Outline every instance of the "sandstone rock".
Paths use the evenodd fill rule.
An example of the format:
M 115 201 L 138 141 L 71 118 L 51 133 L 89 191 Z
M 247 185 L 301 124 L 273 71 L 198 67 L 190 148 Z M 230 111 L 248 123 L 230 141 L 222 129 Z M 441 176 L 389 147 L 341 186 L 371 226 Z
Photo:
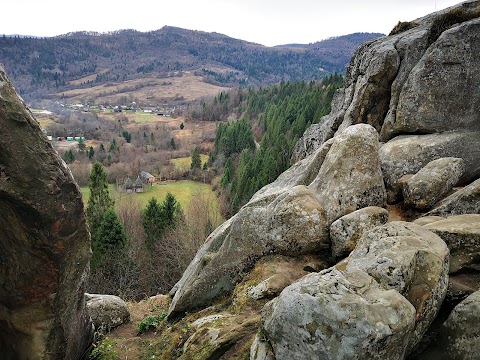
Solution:
M 437 204 L 435 208 L 426 214 L 428 215 L 435 216 L 435 215 L 444 216 L 448 216 L 466 214 L 480 214 L 480 179 L 479 179 L 452 194 Z
M 392 222 L 382 226 L 377 227 L 365 233 L 354 250 L 341 266 L 345 266 L 347 270 L 359 269 L 366 272 L 385 288 L 394 289 L 406 298 L 416 308 L 416 322 L 410 345 L 410 349 L 416 346 L 424 333 L 435 318 L 446 294 L 448 285 L 449 253 L 448 248 L 441 238 L 423 227 L 412 223 L 402 222 Z
M 319 273 L 310 274 L 285 289 L 280 296 L 268 303 L 263 309 L 261 326 L 271 343 L 277 360 L 298 359 L 403 359 L 411 337 L 415 321 L 415 309 L 407 300 L 396 291 L 383 289 L 371 276 L 362 271 L 350 271 L 342 272 L 332 268 Z
M 372 206 L 382 206 L 385 202 L 385 192 L 378 157 L 378 135 L 370 125 L 361 124 L 353 126 L 335 138 L 315 179 L 309 186 L 297 185 L 300 178 L 306 179 L 311 177 L 292 177 L 293 186 L 288 184 L 288 177 L 281 175 L 282 180 L 272 183 L 274 191 L 270 191 L 268 186 L 262 190 L 232 218 L 212 233 L 201 248 L 177 285 L 169 314 L 181 312 L 202 305 L 222 292 L 232 290 L 239 279 L 239 275 L 251 269 L 257 260 L 268 254 L 281 254 L 290 256 L 328 250 L 330 246 L 328 230 L 331 223 L 338 218 L 361 207 Z M 315 156 L 322 157 L 321 148 Z M 310 174 L 310 169 L 303 172 Z
M 251 346 L 250 351 L 250 360 L 275 360 L 269 345 L 265 341 L 261 339 L 259 335 L 257 334 Z
M 428 350 L 420 359 L 457 360 L 471 360 L 478 359 L 480 352 L 480 290 L 471 295 L 454 308 L 452 312 L 437 334 L 437 338 Z
M 85 308 L 84 295 L 89 268 L 90 250 L 90 238 L 87 227 L 81 194 L 68 168 L 52 147 L 24 102 L 20 99 L 3 69 L 0 66 L 0 126 L 3 134 L 0 138 L 0 284 L 0 352 L 2 357 L 8 359 L 79 359 L 90 345 L 93 337 L 93 328 Z
M 275 274 L 259 283 L 258 285 L 250 287 L 247 291 L 247 296 L 254 300 L 258 300 L 264 298 L 272 298 L 280 293 L 284 288 L 292 283 L 291 279 L 287 276 L 283 274 Z
M 465 163 L 465 172 L 459 183 L 466 183 L 480 176 L 480 163 L 478 159 L 480 155 L 480 133 L 470 132 L 463 132 L 450 132 L 439 134 L 399 136 L 384 144 L 380 149 L 380 159 L 389 203 L 392 203 L 400 199 L 401 191 L 399 180 L 403 175 L 416 173 L 431 161 L 445 157 L 451 157 L 462 158 Z
M 384 224 L 388 222 L 388 210 L 378 207 L 366 207 L 344 216 L 333 222 L 330 228 L 330 236 L 332 247 L 332 255 L 336 258 L 341 258 L 347 256 L 352 251 L 353 251 L 358 241 L 365 231 Z
M 112 295 L 94 294 L 89 294 L 85 294 L 87 310 L 97 330 L 109 331 L 114 328 L 130 321 L 130 315 L 127 304 L 122 299 L 117 296 Z
M 458 182 L 462 176 L 464 171 L 464 161 L 460 158 L 440 158 L 430 162 L 404 183 L 402 187 L 404 202 L 406 206 L 411 206 L 418 209 L 430 209 L 436 203 L 444 198 Z
M 465 265 L 476 264 L 480 264 L 480 214 L 468 214 L 449 217 L 449 218 L 426 225 L 424 227 L 440 236 L 446 243 L 450 250 L 450 273 L 454 273 L 464 269 Z
M 393 222 L 375 228 L 365 233 L 349 257 L 334 267 L 322 272 L 308 275 L 284 289 L 280 295 L 265 306 L 262 316 L 262 327 L 272 344 L 277 359 L 323 358 L 328 359 L 403 359 L 417 344 L 437 314 L 447 290 L 449 250 L 438 236 L 418 225 L 402 222 Z
M 441 216 L 424 216 L 414 220 L 413 223 L 423 226 L 437 221 L 444 220 L 445 218 Z
M 480 119 L 478 115 L 478 105 L 480 101 L 480 90 L 478 86 L 480 79 L 478 68 L 480 61 L 480 19 L 476 19 L 459 24 L 444 32 L 440 37 L 426 52 L 410 73 L 406 82 L 403 86 L 399 98 L 395 121 L 391 125 L 390 132 L 394 134 L 407 133 L 432 133 L 453 130 L 457 131 L 463 129 L 477 132 L 480 127 Z
M 334 142 L 324 161 L 316 178 L 309 186 L 326 212 L 328 226 L 339 218 L 356 210 L 370 206 L 382 207 L 386 205 L 386 194 L 381 171 L 379 159 L 377 155 L 379 146 L 378 135 L 372 126 L 364 124 L 359 124 L 348 128 L 334 138 Z

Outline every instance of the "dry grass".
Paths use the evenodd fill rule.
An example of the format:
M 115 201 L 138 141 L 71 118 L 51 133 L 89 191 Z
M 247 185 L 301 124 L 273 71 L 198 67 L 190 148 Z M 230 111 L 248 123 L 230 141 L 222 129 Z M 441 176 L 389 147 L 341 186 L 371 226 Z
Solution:
M 88 88 L 74 89 L 52 95 L 59 97 L 63 96 L 67 102 L 83 102 L 92 101 L 96 103 L 110 103 L 114 104 L 119 103 L 126 98 L 126 101 L 138 101 L 145 104 L 177 103 L 179 102 L 192 101 L 202 97 L 215 95 L 223 90 L 228 88 L 213 85 L 204 82 L 202 77 L 193 74 L 189 72 L 184 72 L 182 76 L 178 76 L 165 78 L 159 78 L 153 75 L 138 79 L 119 82 L 112 82 L 105 84 L 93 86 Z M 95 78 L 95 74 L 77 80 L 71 84 L 75 85 Z

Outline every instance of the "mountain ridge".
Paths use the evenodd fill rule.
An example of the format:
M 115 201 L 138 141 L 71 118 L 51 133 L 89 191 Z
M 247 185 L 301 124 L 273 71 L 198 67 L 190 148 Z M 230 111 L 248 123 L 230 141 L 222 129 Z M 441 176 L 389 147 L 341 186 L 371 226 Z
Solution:
M 203 77 L 205 82 L 225 87 L 269 85 L 283 81 L 316 80 L 334 72 L 344 72 L 354 50 L 362 43 L 382 35 L 374 33 L 356 33 L 305 45 L 267 47 L 262 45 L 233 38 L 222 34 L 165 26 L 158 30 L 147 32 L 128 29 L 105 33 L 91 32 L 75 32 L 53 37 L 36 38 L 0 36 L 0 61 L 11 75 L 12 80 L 19 92 L 27 102 L 46 99 L 58 100 L 58 96 L 51 95 L 75 88 L 149 77 L 166 78 L 183 71 L 191 71 Z M 94 75 L 83 84 L 71 84 L 75 80 Z

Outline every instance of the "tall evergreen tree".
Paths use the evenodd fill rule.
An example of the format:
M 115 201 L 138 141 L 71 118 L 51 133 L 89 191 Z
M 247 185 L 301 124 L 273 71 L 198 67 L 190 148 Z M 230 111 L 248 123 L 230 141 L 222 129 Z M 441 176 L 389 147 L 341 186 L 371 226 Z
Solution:
M 98 228 L 96 241 L 93 246 L 92 263 L 92 267 L 95 267 L 103 263 L 108 263 L 108 260 L 112 257 L 119 257 L 126 244 L 126 236 L 124 228 L 113 208 L 109 208 L 105 212 Z
M 93 165 L 89 179 L 89 187 L 90 195 L 87 207 L 86 212 L 91 234 L 93 257 L 96 258 L 98 253 L 102 247 L 102 242 L 103 240 L 99 231 L 103 220 L 107 210 L 113 209 L 114 201 L 111 199 L 108 188 L 107 174 L 101 164 L 97 160 Z
M 191 160 L 191 169 L 201 169 L 201 161 L 200 152 L 198 147 L 195 147 L 195 148 L 192 153 Z

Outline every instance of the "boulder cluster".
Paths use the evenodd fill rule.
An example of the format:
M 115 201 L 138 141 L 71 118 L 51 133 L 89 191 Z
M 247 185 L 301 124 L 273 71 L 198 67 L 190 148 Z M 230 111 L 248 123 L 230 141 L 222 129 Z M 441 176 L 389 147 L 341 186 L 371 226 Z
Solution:
M 253 301 L 266 297 L 272 299 L 263 306 L 260 319 L 261 336 L 257 335 L 251 345 L 250 359 L 427 359 L 432 353 L 447 359 L 475 358 L 480 351 L 476 338 L 480 332 L 475 308 L 479 306 L 480 266 L 480 84 L 480 1 L 467 1 L 457 6 L 416 20 L 392 35 L 365 43 L 356 52 L 347 71 L 345 88 L 336 93 L 330 114 L 308 129 L 297 145 L 292 167 L 279 176 L 277 180 L 258 191 L 239 212 L 210 235 L 170 294 L 174 297 L 169 310 L 169 318 L 206 306 L 223 294 L 233 291 L 236 295 L 243 276 L 256 268 L 259 261 L 273 256 L 294 257 L 313 255 L 325 266 L 304 266 L 309 273 L 291 283 L 264 279 L 245 293 Z M 461 322 L 469 323 L 465 332 L 460 331 Z M 441 325 L 453 307 L 450 317 Z

